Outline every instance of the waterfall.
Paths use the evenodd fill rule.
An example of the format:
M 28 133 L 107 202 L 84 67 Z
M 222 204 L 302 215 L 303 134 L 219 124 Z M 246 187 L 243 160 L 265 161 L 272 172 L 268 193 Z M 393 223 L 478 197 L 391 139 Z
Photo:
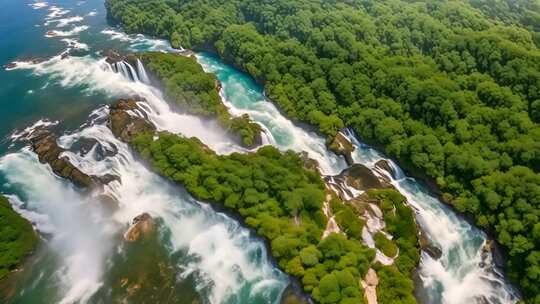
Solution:
M 127 62 L 123 60 L 124 61 L 121 61 L 115 62 L 111 64 L 107 63 L 108 68 L 112 71 L 120 74 L 127 79 L 136 82 L 140 81 L 139 80 L 138 74 L 134 68 Z
M 233 219 L 196 200 L 147 169 L 132 153 L 128 146 L 115 138 L 105 124 L 108 108 L 104 107 L 92 114 L 93 118 L 74 133 L 60 137 L 58 141 L 61 146 L 68 149 L 81 138 L 91 138 L 104 147 L 115 146 L 118 151 L 116 155 L 104 158 L 95 156 L 95 147 L 85 157 L 71 151 L 64 153 L 76 167 L 88 174 L 113 174 L 120 177 L 121 182 L 111 182 L 104 190 L 119 201 L 118 208 L 100 219 L 100 225 L 108 234 L 118 235 L 134 217 L 144 212 L 163 221 L 167 232 L 171 257 L 179 254 L 187 256 L 176 265 L 180 280 L 194 280 L 195 287 L 205 303 L 278 303 L 281 294 L 289 282 L 287 277 L 279 270 L 273 266 L 263 242 Z M 87 197 L 63 199 L 57 196 L 47 196 L 48 205 L 41 204 L 40 193 L 57 188 L 61 189 L 68 183 L 59 179 L 45 166 L 40 163 L 32 152 L 26 148 L 14 156 L 0 159 L 0 174 L 17 187 L 13 191 L 24 201 L 20 204 L 42 218 L 53 218 L 58 220 L 58 229 L 53 230 L 65 239 L 67 250 L 60 246 L 50 248 L 55 253 L 65 253 L 68 257 L 60 259 L 59 265 L 40 264 L 39 268 L 53 271 L 45 273 L 44 283 L 61 276 L 60 284 L 43 287 L 67 303 L 87 302 L 89 296 L 107 295 L 104 279 L 114 268 L 107 254 L 98 254 L 98 246 L 114 250 L 119 248 L 114 238 L 96 241 L 96 250 L 91 250 L 86 247 L 78 247 L 79 242 L 97 239 L 102 234 L 95 231 L 88 236 L 66 224 L 61 212 L 57 212 L 58 201 L 75 206 L 76 201 L 88 202 L 89 209 L 100 204 Z M 37 75 L 66 80 L 59 83 L 68 88 L 85 87 L 88 92 L 104 93 L 112 99 L 135 95 L 141 98 L 141 113 L 132 112 L 133 115 L 144 115 L 156 125 L 158 129 L 200 138 L 207 145 L 219 152 L 246 151 L 233 144 L 227 134 L 218 126 L 193 116 L 172 111 L 159 90 L 137 80 L 126 62 L 107 64 L 105 58 L 99 59 L 72 56 L 67 58 L 54 57 L 42 63 L 24 67 Z M 69 216 L 72 222 L 85 223 L 85 229 L 92 231 L 96 225 L 87 225 L 85 221 L 79 219 L 90 214 L 82 208 L 71 208 L 75 214 Z M 29 288 L 19 296 L 29 302 L 28 298 L 37 295 Z M 35 172 L 41 172 L 46 182 L 28 178 Z M 92 253 L 92 264 L 82 262 L 86 253 Z M 34 286 L 38 280 L 37 276 L 25 286 Z M 15 161 L 24 157 L 25 163 Z M 68 190 L 58 190 L 53 193 L 61 193 Z M 59 302 L 56 298 L 48 302 Z
M 145 83 L 146 84 L 150 84 L 150 80 L 147 74 L 143 64 L 142 64 L 141 60 L 137 58 L 137 71 L 141 82 Z
M 429 303 L 453 303 L 457 304 L 486 301 L 490 303 L 512 303 L 517 302 L 518 298 L 517 292 L 504 278 L 493 263 L 491 253 L 486 257 L 482 257 L 482 249 L 486 242 L 486 235 L 479 229 L 471 225 L 438 199 L 429 193 L 429 190 L 416 180 L 406 176 L 401 168 L 393 161 L 372 148 L 360 142 L 351 130 L 347 130 L 343 133 L 350 139 L 356 149 L 353 155 L 354 161 L 370 168 L 375 172 L 379 172 L 385 175 L 407 200 L 416 211 L 417 222 L 422 230 L 435 245 L 441 249 L 443 255 L 437 260 L 425 252 L 422 253 L 418 272 L 421 278 Z M 388 172 L 374 164 L 381 160 L 387 161 L 393 172 Z
M 357 140 L 351 130 L 345 130 L 346 135 L 357 148 L 353 154 L 354 161 L 372 169 L 377 176 L 389 178 L 394 186 L 405 196 L 410 204 L 417 212 L 417 220 L 421 228 L 443 252 L 443 256 L 437 261 L 426 253 L 422 253 L 419 269 L 425 291 L 428 295 L 428 303 L 440 303 L 459 304 L 485 300 L 489 303 L 513 303 L 517 301 L 516 291 L 502 277 L 488 267 L 478 266 L 485 262 L 481 254 L 486 238 L 485 234 L 458 216 L 449 208 L 432 196 L 415 180 L 407 177 L 401 168 L 391 160 L 384 157 L 375 150 Z M 265 97 L 260 87 L 246 75 L 224 64 L 214 56 L 204 53 L 196 55 L 206 72 L 215 73 L 222 83 L 222 97 L 231 112 L 237 115 L 248 114 L 252 120 L 262 125 L 264 130 L 268 132 L 267 137 L 270 143 L 282 149 L 289 149 L 308 152 L 309 157 L 316 159 L 323 174 L 332 175 L 340 172 L 347 166 L 326 148 L 324 139 L 292 124 L 290 120 L 282 115 Z M 375 166 L 378 160 L 387 160 L 393 172 L 387 172 Z M 367 229 L 364 236 L 370 245 L 373 241 L 368 237 Z

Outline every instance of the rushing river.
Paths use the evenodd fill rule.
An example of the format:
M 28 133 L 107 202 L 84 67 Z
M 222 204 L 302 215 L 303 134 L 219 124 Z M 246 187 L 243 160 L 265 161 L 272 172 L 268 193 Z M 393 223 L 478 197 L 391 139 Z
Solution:
M 40 63 L 21 63 L 14 70 L 0 72 L 1 126 L 0 189 L 23 215 L 32 221 L 44 239 L 28 270 L 15 279 L 8 300 L 14 303 L 109 303 L 115 294 L 111 286 L 132 268 L 144 267 L 144 260 L 130 263 L 137 254 L 124 246 L 122 236 L 131 220 L 145 211 L 161 221 L 160 241 L 166 262 L 174 265 L 175 292 L 182 295 L 182 303 L 190 303 L 199 299 L 206 303 L 277 303 L 289 280 L 269 259 L 263 242 L 233 219 L 193 199 L 187 194 L 146 169 L 134 156 L 127 146 L 115 139 L 104 123 L 108 110 L 105 105 L 121 97 L 136 95 L 146 98 L 144 108 L 149 118 L 159 129 L 197 137 L 219 153 L 244 152 L 214 123 L 171 111 L 160 91 L 144 82 L 144 77 L 137 81 L 112 70 L 98 51 L 113 48 L 125 52 L 153 50 L 172 51 L 166 42 L 137 35 L 127 35 L 107 25 L 102 1 L 21 2 L 17 0 L 9 0 L 0 15 L 5 24 L 0 30 L 0 59 L 3 64 L 22 57 L 47 57 Z M 444 254 L 438 261 L 423 252 L 418 272 L 422 282 L 418 287 L 427 303 L 470 303 L 481 297 L 491 303 L 512 303 L 516 301 L 513 290 L 497 272 L 481 266 L 481 250 L 487 237 L 436 199 L 414 179 L 407 178 L 392 161 L 395 173 L 391 180 L 416 210 L 419 224 Z M 265 129 L 266 142 L 284 150 L 303 151 L 318 161 L 323 174 L 334 175 L 346 168 L 346 161 L 327 150 L 323 138 L 292 123 L 264 96 L 262 89 L 247 76 L 209 54 L 201 53 L 196 56 L 206 70 L 216 74 L 222 84 L 222 96 L 233 115 L 247 114 Z M 100 175 L 110 173 L 120 176 L 121 180 L 106 187 L 105 191 L 119 201 L 118 209 L 105 208 L 93 197 L 80 194 L 67 182 L 58 178 L 26 147 L 16 140 L 20 131 L 38 121 L 37 125 L 50 124 L 60 130 L 72 130 L 59 137 L 59 144 L 69 150 L 82 138 L 92 138 L 102 147 L 118 150 L 116 155 L 104 158 L 94 149 L 84 155 L 72 152 L 65 153 L 85 173 Z M 349 137 L 356 147 L 354 160 L 371 168 L 383 155 L 361 143 L 349 132 Z M 70 48 L 73 55 L 63 59 L 60 54 Z M 137 66 L 139 76 L 144 68 Z

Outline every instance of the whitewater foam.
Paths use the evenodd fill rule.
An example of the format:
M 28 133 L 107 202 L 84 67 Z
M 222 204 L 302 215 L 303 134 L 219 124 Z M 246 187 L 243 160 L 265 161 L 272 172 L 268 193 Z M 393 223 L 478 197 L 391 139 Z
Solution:
M 45 37 L 51 38 L 52 37 L 66 37 L 73 36 L 83 31 L 85 31 L 90 27 L 86 25 L 80 25 L 82 26 L 77 26 L 72 28 L 72 29 L 67 31 L 55 30 L 48 31 L 45 35 Z
M 48 3 L 46 2 L 36 2 L 28 4 L 30 6 L 34 9 L 40 9 L 44 8 L 48 6 Z
M 60 40 L 64 42 L 65 42 L 68 48 L 74 49 L 85 50 L 89 50 L 89 46 L 85 43 L 80 42 L 76 39 L 68 38 L 64 38 Z
M 48 20 L 54 19 L 62 16 L 70 12 L 70 10 L 63 9 L 63 8 L 52 5 L 49 9 L 49 13 L 46 17 L 45 19 Z
M 124 32 L 120 31 L 110 28 L 101 31 L 102 34 L 109 36 L 111 40 L 115 40 L 129 43 L 129 49 L 133 51 L 140 51 L 145 50 L 158 51 L 177 52 L 177 50 L 173 49 L 168 41 L 161 39 L 147 37 L 141 34 L 137 34 L 129 35 Z
M 65 27 L 71 24 L 72 23 L 79 23 L 84 20 L 84 18 L 80 16 L 72 16 L 74 17 L 69 17 L 65 18 L 48 20 L 43 24 L 46 26 L 47 26 L 51 24 L 56 23 L 56 27 L 59 28 Z
M 452 304 L 471 303 L 481 299 L 486 299 L 493 303 L 515 303 L 518 299 L 516 291 L 500 275 L 486 267 L 481 267 L 482 255 L 482 248 L 485 243 L 486 236 L 483 232 L 461 219 L 451 210 L 436 198 L 430 195 L 415 179 L 406 177 L 402 170 L 392 161 L 370 147 L 360 142 L 351 131 L 347 130 L 344 135 L 348 137 L 356 148 L 352 155 L 355 162 L 362 164 L 372 169 L 375 174 L 379 175 L 384 174 L 385 178 L 389 179 L 399 192 L 406 197 L 408 202 L 415 210 L 417 221 L 423 232 L 442 250 L 442 256 L 437 261 L 428 254 L 422 251 L 418 272 L 431 301 Z M 380 160 L 386 160 L 392 168 L 392 174 L 374 165 Z
M 28 150 L 24 149 L 18 153 L 10 154 L 0 158 L 0 170 L 7 180 L 7 187 L 18 190 L 24 197 L 24 207 L 26 211 L 21 213 L 26 216 L 41 230 L 50 233 L 49 245 L 60 258 L 61 266 L 55 273 L 64 292 L 58 302 L 63 303 L 74 303 L 76 299 L 84 303 L 102 284 L 101 279 L 106 258 L 111 249 L 112 227 L 104 221 L 103 213 L 98 204 L 87 198 L 81 196 L 68 184 L 62 181 L 54 175 L 49 167 L 39 163 L 37 156 Z

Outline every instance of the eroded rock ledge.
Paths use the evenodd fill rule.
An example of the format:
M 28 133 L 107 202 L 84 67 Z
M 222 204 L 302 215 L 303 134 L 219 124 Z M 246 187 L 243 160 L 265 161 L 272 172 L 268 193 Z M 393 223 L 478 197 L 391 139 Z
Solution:
M 84 173 L 71 163 L 68 157 L 62 155 L 66 150 L 58 145 L 56 136 L 49 129 L 40 129 L 33 133 L 29 140 L 32 149 L 37 155 L 40 162 L 45 164 L 49 164 L 55 174 L 63 178 L 70 180 L 77 187 L 90 190 L 92 189 L 101 187 L 115 180 L 119 180 L 118 176 L 108 174 L 101 176 L 95 176 Z

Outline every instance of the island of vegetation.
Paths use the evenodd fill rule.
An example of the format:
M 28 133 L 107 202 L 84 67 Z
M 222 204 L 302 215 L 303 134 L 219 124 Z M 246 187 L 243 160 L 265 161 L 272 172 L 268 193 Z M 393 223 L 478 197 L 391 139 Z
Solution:
M 239 136 L 243 145 L 250 147 L 261 144 L 261 129 L 259 125 L 250 121 L 249 117 L 245 115 L 237 117 L 232 117 L 223 103 L 219 95 L 219 84 L 214 74 L 205 73 L 194 57 L 187 57 L 176 54 L 156 52 L 143 53 L 140 57 L 149 71 L 158 78 L 168 99 L 183 110 L 196 115 L 211 118 L 217 118 L 220 124 L 235 135 Z
M 24 258 L 30 254 L 36 245 L 38 238 L 31 225 L 27 220 L 23 218 L 15 211 L 14 211 L 9 202 L 4 196 L 0 195 L 0 277 L 0 281 L 6 277 L 11 272 L 17 269 L 22 263 Z
M 445 200 L 459 210 L 473 215 L 477 224 L 491 232 L 506 251 L 509 277 L 520 286 L 526 302 L 540 303 L 540 50 L 540 5 L 535 0 L 501 0 L 415 1 L 394 0 L 370 1 L 277 0 L 270 1 L 238 0 L 224 1 L 106 0 L 108 15 L 122 24 L 127 31 L 145 33 L 169 39 L 173 46 L 213 51 L 227 61 L 246 71 L 265 86 L 267 95 L 293 118 L 315 124 L 330 139 L 343 127 L 351 127 L 362 140 L 381 147 L 411 173 L 432 182 Z
M 226 156 L 216 154 L 195 138 L 188 138 L 164 132 L 159 134 L 157 140 L 154 133 L 145 133 L 135 137 L 130 143 L 157 172 L 184 186 L 196 199 L 217 203 L 240 214 L 246 224 L 269 241 L 272 256 L 276 259 L 281 269 L 300 280 L 304 289 L 319 303 L 364 303 L 364 294 L 360 282 L 370 267 L 374 267 L 380 273 L 379 294 L 379 303 L 416 303 L 413 294 L 414 285 L 410 277 L 419 260 L 419 253 L 416 228 L 412 211 L 405 204 L 405 199 L 394 189 L 369 191 L 369 197 L 378 201 L 385 214 L 388 232 L 393 234 L 401 252 L 394 266 L 384 266 L 374 262 L 375 252 L 362 244 L 361 231 L 364 224 L 359 218 L 359 211 L 341 201 L 327 191 L 317 171 L 306 169 L 300 156 L 292 151 L 281 153 L 274 147 L 266 146 L 253 153 L 245 154 L 234 153 Z M 330 196 L 332 209 L 345 233 L 332 233 L 323 238 L 323 232 L 326 226 L 327 219 L 322 211 L 324 200 Z M 386 246 L 396 246 L 391 240 Z

